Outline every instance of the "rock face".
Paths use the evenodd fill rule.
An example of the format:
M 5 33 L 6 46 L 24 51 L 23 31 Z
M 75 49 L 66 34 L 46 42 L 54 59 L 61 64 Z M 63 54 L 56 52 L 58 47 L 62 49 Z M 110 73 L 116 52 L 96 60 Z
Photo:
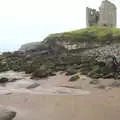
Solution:
M 5 109 L 1 107 L 0 108 L 0 120 L 14 120 L 12 119 L 16 116 L 16 112 L 15 112 Z
M 81 73 L 89 76 L 95 78 L 101 78 L 99 77 L 106 78 L 117 78 L 115 77 L 120 78 L 120 72 L 118 72 L 118 68 L 120 68 L 120 50 L 119 52 L 120 46 L 120 29 L 107 27 L 91 27 L 89 28 L 74 31 L 61 33 L 53 34 L 50 35 L 41 42 L 33 47 L 29 49 L 29 45 L 28 44 L 28 49 L 24 49 L 23 53 L 19 51 L 12 53 L 3 53 L 3 54 L 0 58 L 0 70 L 1 72 L 10 70 L 19 71 L 24 71 L 28 74 L 31 74 L 33 79 L 34 78 L 38 77 L 41 78 L 50 76 L 55 75 L 55 73 L 59 71 L 63 71 L 67 73 L 69 75 L 81 72 Z M 117 66 L 114 64 L 114 60 L 109 60 L 114 57 L 118 63 Z
M 101 61 L 105 60 L 105 57 L 108 56 L 112 56 L 112 55 L 116 56 L 117 60 L 120 61 L 119 59 L 120 57 L 120 44 L 114 43 L 113 44 L 107 45 L 102 46 L 94 49 L 88 50 L 87 49 L 84 53 L 83 51 L 84 56 L 86 53 L 86 55 L 95 56 L 100 56 L 97 58 L 100 62 L 101 59 Z
M 31 42 L 33 43 L 29 43 L 21 46 L 22 47 L 18 50 L 21 51 L 27 51 L 32 50 L 38 48 L 36 47 L 40 45 L 40 42 Z

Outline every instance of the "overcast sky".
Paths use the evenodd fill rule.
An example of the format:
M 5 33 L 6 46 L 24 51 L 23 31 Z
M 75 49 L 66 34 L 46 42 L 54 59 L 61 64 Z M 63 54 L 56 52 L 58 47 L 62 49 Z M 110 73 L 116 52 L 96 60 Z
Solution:
M 102 0 L 0 0 L 0 51 L 2 51 L 15 50 L 19 48 L 21 44 L 43 40 L 48 34 L 66 31 L 78 29 L 86 27 L 86 6 L 97 8 L 97 10 L 100 5 Z M 117 7 L 120 8 L 120 0 L 110 0 L 115 3 L 116 3 Z M 118 9 L 118 27 L 120 27 L 120 9 Z

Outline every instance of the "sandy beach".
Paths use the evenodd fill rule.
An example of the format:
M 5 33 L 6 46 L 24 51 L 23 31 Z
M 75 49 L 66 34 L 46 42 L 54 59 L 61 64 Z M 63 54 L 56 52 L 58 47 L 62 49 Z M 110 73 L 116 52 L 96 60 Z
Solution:
M 62 120 L 60 119 L 65 120 L 119 120 L 120 116 L 120 90 L 118 89 L 113 89 L 111 90 L 106 92 L 104 91 L 103 93 L 103 91 L 97 94 L 84 95 L 78 96 L 71 96 L 73 95 L 65 96 L 58 96 L 60 95 L 54 96 L 43 95 L 27 94 L 16 94 L 6 95 L 0 96 L 0 104 L 1 104 L 7 107 L 16 111 L 17 113 L 15 120 Z
M 99 89 L 89 83 L 91 79 L 85 76 L 81 76 L 79 80 L 74 82 L 68 82 L 69 78 L 70 77 L 63 75 L 65 74 L 58 74 L 55 76 L 44 79 L 38 80 L 32 80 L 30 79 L 30 75 L 27 75 L 23 73 L 18 73 L 11 71 L 8 72 L 0 74 L 2 76 L 6 76 L 12 79 L 12 76 L 13 77 L 19 80 L 12 82 L 0 87 L 0 105 L 17 112 L 17 114 L 14 120 L 68 120 L 119 120 L 120 116 L 120 88 L 115 88 Z M 36 87 L 31 89 L 27 89 L 27 87 L 32 85 L 35 83 L 39 84 L 40 85 Z M 105 80 L 107 81 L 101 83 L 107 84 L 113 80 Z

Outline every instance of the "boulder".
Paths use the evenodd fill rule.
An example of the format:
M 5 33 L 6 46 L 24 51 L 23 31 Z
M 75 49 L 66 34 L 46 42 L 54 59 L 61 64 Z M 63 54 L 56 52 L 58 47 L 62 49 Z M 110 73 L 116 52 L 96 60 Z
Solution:
M 114 87 L 120 87 L 120 81 L 116 81 L 114 82 L 109 86 Z
M 29 89 L 32 89 L 37 87 L 41 85 L 38 83 L 34 83 L 29 86 L 25 88 Z
M 91 84 L 95 85 L 99 83 L 98 79 L 92 79 L 94 80 L 90 81 L 90 85 Z
M 32 74 L 32 78 L 36 78 L 34 77 L 38 78 L 36 77 L 41 78 L 45 78 L 51 75 L 52 75 L 52 70 L 51 69 L 47 69 L 47 67 L 43 66 L 42 67 L 35 69 L 33 73 Z
M 16 116 L 16 112 L 2 108 L 1 106 L 0 108 L 0 120 L 14 120 L 12 119 Z
M 72 76 L 69 80 L 71 82 L 77 81 L 80 77 L 78 76 L 80 75 L 76 75 Z
M 1 78 L 0 79 L 0 83 L 5 83 L 9 81 L 9 79 L 4 77 L 3 77 Z
M 76 74 L 77 72 L 78 71 L 72 68 L 69 68 L 66 72 L 66 74 L 67 76 Z

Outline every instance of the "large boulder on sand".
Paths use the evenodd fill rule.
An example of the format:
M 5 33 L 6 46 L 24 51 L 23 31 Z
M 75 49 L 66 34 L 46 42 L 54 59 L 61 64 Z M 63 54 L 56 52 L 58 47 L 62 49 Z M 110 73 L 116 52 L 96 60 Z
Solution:
M 16 116 L 16 112 L 14 112 L 10 110 L 8 110 L 2 107 L 0 107 L 0 120 L 14 120 L 12 119 Z

